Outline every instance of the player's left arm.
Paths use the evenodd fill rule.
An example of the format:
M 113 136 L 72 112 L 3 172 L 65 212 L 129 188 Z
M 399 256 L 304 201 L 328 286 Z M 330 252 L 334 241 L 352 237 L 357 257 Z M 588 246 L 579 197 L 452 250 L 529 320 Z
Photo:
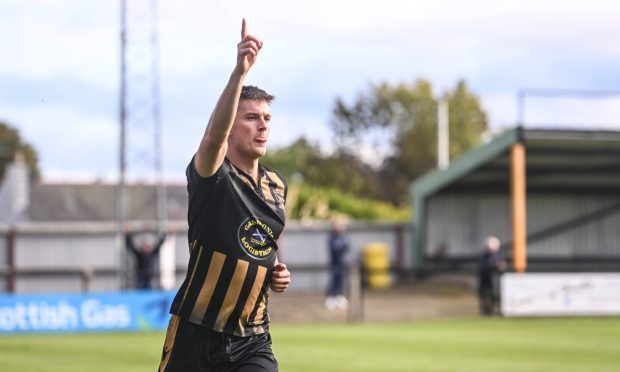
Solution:
M 289 271 L 284 263 L 280 263 L 278 258 L 276 256 L 276 259 L 270 287 L 274 292 L 285 292 L 288 288 L 291 280 L 291 276 Z

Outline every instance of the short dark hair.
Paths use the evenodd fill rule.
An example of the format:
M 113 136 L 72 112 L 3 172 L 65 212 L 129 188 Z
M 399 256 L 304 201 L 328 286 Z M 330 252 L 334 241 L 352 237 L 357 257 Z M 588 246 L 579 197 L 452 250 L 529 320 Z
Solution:
M 263 90 L 255 86 L 243 86 L 241 92 L 240 96 L 240 100 L 245 100 L 264 101 L 270 104 L 274 99 L 275 101 L 275 96 L 269 94 Z

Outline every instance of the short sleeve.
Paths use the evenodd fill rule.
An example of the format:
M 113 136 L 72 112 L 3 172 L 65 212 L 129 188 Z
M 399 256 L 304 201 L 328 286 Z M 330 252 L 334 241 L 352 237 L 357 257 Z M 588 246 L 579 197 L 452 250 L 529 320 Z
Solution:
M 186 169 L 186 176 L 188 184 L 188 188 L 191 186 L 199 184 L 216 180 L 218 176 L 221 176 L 222 166 L 211 176 L 207 177 L 202 177 L 197 171 L 195 165 L 195 154 L 191 160 Z

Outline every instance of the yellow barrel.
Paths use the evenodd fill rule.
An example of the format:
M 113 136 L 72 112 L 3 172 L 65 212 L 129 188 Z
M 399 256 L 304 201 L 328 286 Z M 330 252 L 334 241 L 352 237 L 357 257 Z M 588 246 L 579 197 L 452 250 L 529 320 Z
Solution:
M 362 261 L 368 284 L 370 288 L 385 288 L 389 287 L 390 283 L 389 258 L 389 251 L 386 243 L 374 242 L 366 245 L 362 248 Z

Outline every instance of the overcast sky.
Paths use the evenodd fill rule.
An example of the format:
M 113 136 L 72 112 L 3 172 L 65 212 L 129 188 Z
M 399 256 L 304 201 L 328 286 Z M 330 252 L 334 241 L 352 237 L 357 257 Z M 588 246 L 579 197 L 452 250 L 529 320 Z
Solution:
M 273 109 L 271 148 L 284 146 L 303 135 L 328 147 L 330 143 L 329 117 L 334 100 L 339 96 L 349 102 L 372 82 L 411 82 L 420 77 L 432 81 L 437 96 L 463 78 L 479 97 L 494 129 L 514 126 L 517 118 L 516 93 L 523 88 L 620 90 L 620 2 L 612 0 L 544 1 L 383 0 L 239 1 L 159 0 L 160 65 L 162 98 L 164 163 L 166 178 L 182 182 L 186 165 L 197 147 L 214 104 L 234 66 L 242 16 L 248 20 L 248 31 L 264 40 L 264 48 L 246 83 L 260 86 L 277 96 Z M 119 1 L 0 0 L 0 119 L 18 128 L 23 137 L 39 151 L 44 181 L 101 179 L 116 180 L 118 159 L 119 43 Z M 525 112 L 526 126 L 620 129 L 620 96 L 604 99 L 563 98 L 549 99 L 528 97 Z

